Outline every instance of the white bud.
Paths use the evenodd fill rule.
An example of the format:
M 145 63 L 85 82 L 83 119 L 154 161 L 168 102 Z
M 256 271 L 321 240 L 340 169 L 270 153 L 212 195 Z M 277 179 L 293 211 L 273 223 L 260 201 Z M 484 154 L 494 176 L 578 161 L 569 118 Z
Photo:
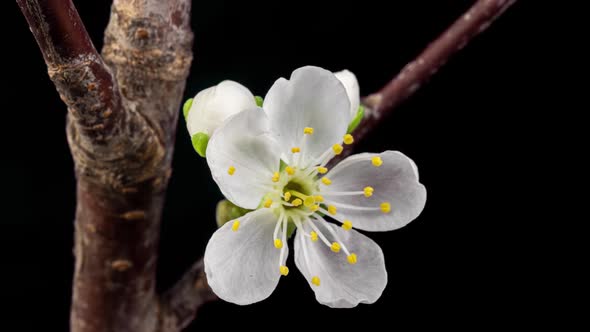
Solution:
M 351 120 L 355 117 L 358 111 L 360 104 L 360 91 L 358 82 L 356 76 L 347 69 L 334 73 L 335 75 L 340 81 L 344 86 L 349 99 L 351 108 L 350 107 Z
M 210 137 L 215 130 L 229 117 L 244 110 L 256 107 L 256 100 L 252 93 L 244 86 L 234 81 L 227 80 L 201 91 L 194 97 L 192 104 L 186 116 L 187 127 L 191 137 L 198 133 L 203 133 Z

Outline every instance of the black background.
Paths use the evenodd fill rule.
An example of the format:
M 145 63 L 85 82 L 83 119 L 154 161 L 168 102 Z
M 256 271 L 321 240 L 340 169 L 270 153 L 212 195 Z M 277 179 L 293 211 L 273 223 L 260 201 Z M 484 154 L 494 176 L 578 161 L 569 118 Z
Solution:
M 542 79 L 535 38 L 537 25 L 527 14 L 526 2 L 519 2 L 452 60 L 359 147 L 358 151 L 400 150 L 415 161 L 428 192 L 427 206 L 418 219 L 396 232 L 369 234 L 383 248 L 390 280 L 380 301 L 348 310 L 329 309 L 316 303 L 313 294 L 291 260 L 292 273 L 281 281 L 273 296 L 258 304 L 242 307 L 219 301 L 203 307 L 191 331 L 198 331 L 197 326 L 221 327 L 236 324 L 243 328 L 278 329 L 285 325 L 312 328 L 317 324 L 344 329 L 353 321 L 374 329 L 409 323 L 417 328 L 429 324 L 454 327 L 502 326 L 509 318 L 522 317 L 526 309 L 543 296 L 535 291 L 535 283 L 523 275 L 534 255 L 525 246 L 515 251 L 516 230 L 526 217 L 522 207 L 526 184 L 514 179 L 525 170 L 519 161 L 527 157 L 532 143 L 523 120 L 537 108 L 532 103 Z M 20 330 L 45 329 L 67 331 L 73 264 L 73 221 L 75 204 L 73 167 L 65 137 L 65 108 L 49 80 L 42 57 L 15 2 L 2 1 L 2 30 L 9 46 L 2 53 L 4 67 L 0 143 L 0 174 L 5 175 L 0 188 L 2 210 L 0 240 L 0 294 L 9 307 L 1 319 L 19 320 Z M 411 0 L 386 2 L 374 0 L 325 2 L 291 1 L 195 1 L 193 6 L 194 60 L 186 91 L 186 98 L 224 79 L 233 79 L 249 87 L 254 94 L 263 95 L 276 79 L 303 65 L 311 64 L 335 71 L 348 68 L 358 76 L 363 96 L 381 87 L 473 2 L 454 0 Z M 205 161 L 193 152 L 183 118 L 179 124 L 172 176 L 163 221 L 158 289 L 169 287 L 193 261 L 202 255 L 208 239 L 215 229 L 214 208 L 221 195 L 209 175 Z M 102 46 L 102 32 L 108 21 L 110 1 L 74 1 L 98 49 Z

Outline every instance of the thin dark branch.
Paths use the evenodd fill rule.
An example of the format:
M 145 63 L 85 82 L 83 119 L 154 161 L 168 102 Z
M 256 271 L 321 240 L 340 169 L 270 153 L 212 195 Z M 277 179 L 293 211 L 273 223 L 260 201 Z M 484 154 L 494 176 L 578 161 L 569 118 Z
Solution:
M 104 140 L 107 135 L 111 134 L 115 124 L 121 115 L 121 100 L 112 75 L 93 45 L 81 20 L 71 0 L 16 0 L 17 3 L 26 19 L 47 64 L 49 74 L 62 98 L 70 110 L 72 115 L 82 128 L 82 134 L 89 136 L 90 140 Z
M 356 143 L 362 139 L 376 127 L 401 103 L 414 93 L 447 62 L 450 57 L 467 45 L 471 39 L 489 27 L 491 23 L 517 0 L 478 0 L 473 6 L 452 24 L 449 28 L 430 44 L 426 48 L 416 59 L 407 64 L 392 80 L 379 91 L 364 98 L 363 103 L 366 107 L 365 116 L 361 124 L 354 132 Z M 332 165 L 349 155 L 352 151 L 353 146 L 348 146 L 343 153 L 330 161 Z
M 180 281 L 163 296 L 162 300 L 162 304 L 164 316 L 162 318 L 161 328 L 159 332 L 171 332 L 181 330 L 190 324 L 196 315 L 198 310 L 204 303 L 217 299 L 216 295 L 212 291 L 207 282 L 206 276 L 204 272 L 204 265 L 203 260 L 199 260 L 186 272 Z

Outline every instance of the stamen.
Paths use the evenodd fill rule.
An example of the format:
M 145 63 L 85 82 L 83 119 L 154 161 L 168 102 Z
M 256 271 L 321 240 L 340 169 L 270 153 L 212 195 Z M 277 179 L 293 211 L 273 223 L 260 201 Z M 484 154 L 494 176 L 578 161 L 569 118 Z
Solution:
M 292 149 L 291 147 L 291 152 L 294 153 L 299 153 L 301 151 L 299 147 L 293 147 Z
M 371 161 L 373 166 L 378 167 L 380 167 L 383 163 L 382 159 L 378 156 L 374 156 L 376 157 L 372 157 Z
M 281 213 L 275 226 L 275 228 L 273 233 L 273 237 L 276 247 L 276 241 L 278 238 L 278 234 L 281 224 L 282 226 L 282 221 L 284 217 L 284 213 Z
M 319 167 L 317 167 L 317 169 L 318 173 L 323 174 L 327 173 L 328 169 L 328 168 L 321 166 Z
M 292 205 L 295 207 L 297 207 L 303 204 L 303 201 L 301 199 L 297 198 L 298 199 L 294 199 L 292 202 Z
M 320 278 L 317 276 L 313 276 L 311 280 L 311 283 L 315 285 L 316 286 L 320 286 Z
M 333 252 L 337 253 L 340 252 L 341 248 L 340 244 L 337 242 L 333 242 L 330 248 Z
M 268 198 L 264 203 L 264 207 L 266 208 L 270 208 L 273 202 L 272 199 Z
M 390 203 L 386 202 L 384 202 L 380 204 L 380 208 L 383 213 L 389 213 L 391 211 L 391 207 Z
M 343 139 L 344 143 L 347 145 L 349 145 L 353 143 L 354 141 L 354 139 L 352 135 L 348 134 L 346 134 Z
M 280 271 L 281 275 L 286 276 L 288 275 L 289 271 L 288 267 L 283 265 L 280 266 Z
M 318 240 L 318 235 L 315 231 L 311 231 L 310 233 L 311 239 L 314 243 L 315 242 Z
M 295 169 L 293 167 L 289 166 L 288 165 L 285 169 L 285 171 L 286 171 L 288 175 L 293 175 L 295 171 Z
M 280 249 L 283 247 L 283 243 L 280 239 L 276 239 L 275 238 L 274 243 L 275 248 Z
M 382 203 L 383 206 L 373 207 L 366 207 L 353 205 L 349 204 L 341 203 L 329 200 L 325 201 L 330 204 L 332 204 L 336 207 L 359 211 L 370 211 L 381 210 L 386 213 L 383 209 L 386 209 L 386 204 L 390 204 L 386 202 Z
M 239 220 L 235 220 L 232 225 L 231 229 L 233 229 L 231 230 L 235 232 L 239 229 L 240 223 L 240 221 Z
M 335 230 L 334 230 L 330 227 L 326 227 L 327 230 L 334 239 L 336 241 L 333 243 L 338 243 L 338 245 L 344 252 L 347 256 L 351 254 L 350 253 L 347 249 L 343 242 L 338 235 Z M 327 221 L 320 216 L 316 216 L 318 215 L 314 216 L 317 219 L 315 220 L 320 220 L 327 223 Z
M 364 193 L 364 191 L 349 191 L 335 192 L 327 191 L 323 191 L 321 192 L 327 196 L 344 196 L 363 195 Z
M 372 196 L 374 191 L 374 189 L 372 187 L 368 186 L 363 189 L 365 197 L 367 197 L 367 198 Z
M 314 196 L 314 198 L 316 202 L 320 202 L 320 203 L 324 201 L 324 200 L 323 196 L 319 195 L 315 195 L 317 196 Z
M 280 174 L 277 172 L 275 172 L 272 177 L 272 181 L 274 182 L 278 182 L 280 177 Z
M 355 253 L 351 253 L 351 254 L 347 256 L 347 260 L 349 264 L 353 265 L 357 263 L 357 255 Z
M 301 243 L 303 251 L 305 264 L 308 268 L 312 269 L 312 265 L 310 263 L 310 261 L 307 250 L 307 245 L 306 241 L 301 241 Z M 305 228 L 304 230 L 302 223 L 297 219 L 293 219 L 293 220 L 296 225 L 296 226 L 301 229 L 299 230 L 305 232 Z M 319 278 L 320 277 L 314 276 L 311 281 L 314 285 L 319 286 L 320 282 Z M 312 242 L 313 240 L 313 234 L 312 236 Z
M 336 206 L 332 205 L 330 205 L 329 204 L 328 209 L 329 214 L 334 215 L 337 213 L 337 209 Z
M 304 134 L 309 135 L 313 134 L 314 130 L 312 127 L 305 127 L 304 130 Z
M 332 147 L 332 149 L 335 155 L 340 155 L 338 154 L 342 153 L 343 149 L 342 145 L 338 144 L 334 144 Z
M 319 205 L 313 205 L 309 207 L 312 212 L 316 212 L 320 207 Z
M 328 240 L 314 223 L 312 219 L 308 218 L 307 217 L 307 222 L 314 231 L 312 233 L 312 241 L 316 241 L 317 241 L 318 236 L 326 246 L 331 247 L 331 243 Z M 314 234 L 315 236 L 315 240 L 314 239 Z
M 349 220 L 344 220 L 344 221 L 341 227 L 345 230 L 347 230 L 347 231 L 351 229 L 352 229 L 352 222 Z
M 332 182 L 329 178 L 325 177 L 324 176 L 321 180 L 321 182 L 325 185 L 330 185 Z
M 283 196 L 284 200 L 288 202 L 290 199 L 292 195 L 291 193 L 287 191 L 288 192 L 285 192 Z
M 227 171 L 227 172 L 230 176 L 234 174 L 236 169 L 234 166 L 230 166 Z

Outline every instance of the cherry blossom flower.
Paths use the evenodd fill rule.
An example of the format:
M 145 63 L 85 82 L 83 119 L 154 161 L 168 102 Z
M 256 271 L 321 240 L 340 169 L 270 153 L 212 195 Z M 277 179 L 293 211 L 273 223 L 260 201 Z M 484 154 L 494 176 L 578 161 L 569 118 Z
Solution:
M 331 169 L 325 167 L 331 158 L 343 152 L 343 144 L 351 144 L 354 139 L 346 130 L 354 114 L 350 100 L 359 100 L 358 87 L 348 88 L 346 83 L 352 73 L 343 79 L 324 69 L 308 66 L 294 70 L 289 80 L 282 78 L 277 80 L 266 95 L 262 108 L 253 106 L 230 117 L 213 132 L 206 151 L 207 161 L 214 179 L 227 199 L 241 207 L 255 210 L 226 223 L 214 233 L 207 246 L 205 254 L 205 269 L 209 285 L 221 299 L 241 305 L 250 304 L 267 298 L 276 287 L 281 276 L 287 276 L 290 270 L 287 265 L 288 241 L 292 229 L 296 229 L 294 240 L 295 264 L 308 282 L 319 302 L 332 307 L 353 307 L 360 303 L 373 303 L 380 297 L 387 283 L 387 277 L 382 250 L 375 242 L 353 229 L 369 231 L 389 231 L 405 226 L 422 212 L 426 199 L 426 189 L 419 181 L 417 168 L 413 161 L 400 152 L 362 153 L 348 157 Z M 340 226 L 328 220 L 335 220 Z

